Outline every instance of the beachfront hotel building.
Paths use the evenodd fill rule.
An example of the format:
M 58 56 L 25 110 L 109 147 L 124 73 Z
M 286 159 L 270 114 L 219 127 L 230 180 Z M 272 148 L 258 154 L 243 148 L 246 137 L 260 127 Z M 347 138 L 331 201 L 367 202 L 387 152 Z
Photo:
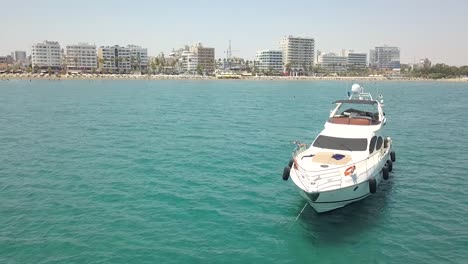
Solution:
M 198 63 L 198 54 L 195 53 L 190 51 L 183 51 L 180 56 L 180 60 L 181 72 L 194 73 L 197 71 Z
M 131 65 L 133 69 L 143 70 L 147 69 L 148 65 L 148 54 L 147 49 L 136 45 L 128 45 L 127 48 L 129 49 L 130 53 L 130 57 Z
M 261 50 L 256 52 L 255 63 L 256 67 L 261 71 L 270 71 L 272 70 L 282 72 L 283 70 L 283 54 L 281 50 Z
M 194 45 L 190 47 L 189 51 L 195 54 L 196 54 L 197 60 L 197 66 L 201 67 L 202 71 L 209 73 L 213 73 L 215 69 L 215 48 L 203 47 L 203 45 L 199 42 Z
M 284 69 L 290 68 L 293 72 L 302 71 L 309 71 L 314 64 L 315 42 L 314 38 L 302 37 L 295 37 L 290 35 L 283 37 L 280 41 L 280 49 L 282 50 L 283 62 Z
M 398 69 L 401 67 L 400 62 L 400 49 L 397 47 L 391 47 L 384 45 L 385 46 L 377 47 L 370 51 L 370 66 L 375 68 L 382 69 Z
M 112 46 L 103 46 L 99 47 L 98 52 L 98 63 L 100 71 L 109 71 L 115 73 L 128 73 L 134 70 L 143 70 L 147 69 L 148 65 L 148 56 L 147 49 L 139 46 L 133 45 L 128 45 L 127 47 L 123 47 L 118 45 Z
M 334 53 L 327 53 L 325 54 L 321 54 L 318 58 L 318 63 L 322 68 L 332 72 L 343 72 L 347 70 L 347 66 L 348 58 L 347 56 L 341 56 L 344 54 L 338 55 Z
M 45 68 L 51 67 L 57 69 L 61 67 L 61 51 L 60 44 L 55 41 L 43 41 L 45 42 L 33 44 L 32 47 L 31 58 L 31 62 L 34 67 Z
M 350 52 L 347 55 L 347 64 L 349 69 L 363 69 L 367 67 L 367 55 L 366 53 Z
M 123 47 L 116 45 L 112 46 L 103 46 L 99 47 L 98 52 L 98 58 L 99 68 L 103 71 L 109 71 L 115 73 L 123 73 L 130 72 L 131 69 L 130 50 L 129 48 Z
M 88 71 L 97 68 L 97 63 L 96 46 L 85 43 L 80 43 L 76 44 L 66 45 L 66 54 L 65 58 L 67 67 L 70 70 L 79 70 Z

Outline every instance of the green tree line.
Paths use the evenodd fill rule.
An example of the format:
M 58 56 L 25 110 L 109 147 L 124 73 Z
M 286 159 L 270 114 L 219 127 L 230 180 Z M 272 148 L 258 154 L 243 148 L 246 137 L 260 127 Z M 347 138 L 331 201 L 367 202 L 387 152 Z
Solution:
M 425 78 L 435 79 L 450 78 L 456 78 L 462 76 L 468 76 L 468 66 L 460 66 L 462 67 L 451 66 L 441 63 L 439 63 L 431 67 L 428 67 L 417 69 L 412 70 L 407 73 L 410 77 Z

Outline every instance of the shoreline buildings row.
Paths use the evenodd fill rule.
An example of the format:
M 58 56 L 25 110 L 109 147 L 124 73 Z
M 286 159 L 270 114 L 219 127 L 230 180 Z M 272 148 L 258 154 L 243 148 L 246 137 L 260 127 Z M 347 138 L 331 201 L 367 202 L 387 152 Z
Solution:
M 69 44 L 63 49 L 57 41 L 47 41 L 33 44 L 30 57 L 23 51 L 14 51 L 11 56 L 0 56 L 0 70 L 2 65 L 17 65 L 43 69 L 50 68 L 54 70 L 65 69 L 69 71 L 75 71 L 120 73 L 141 72 L 158 69 L 162 69 L 162 72 L 211 74 L 218 69 L 229 70 L 248 69 L 256 72 L 297 75 L 301 75 L 315 72 L 319 69 L 329 72 L 339 73 L 350 70 L 362 70 L 367 68 L 392 70 L 401 68 L 399 47 L 379 46 L 367 53 L 342 50 L 339 54 L 335 53 L 323 53 L 315 48 L 315 39 L 308 37 L 300 37 L 288 35 L 280 39 L 277 49 L 260 50 L 256 52 L 254 61 L 245 61 L 241 59 L 237 61 L 237 65 L 233 66 L 230 56 L 221 64 L 221 59 L 216 61 L 214 48 L 206 47 L 199 43 L 174 50 L 166 57 L 162 54 L 155 57 L 148 56 L 147 49 L 136 45 L 118 46 L 98 46 L 86 43 Z
M 310 71 L 314 65 L 315 49 L 315 39 L 306 37 L 297 37 L 289 35 L 282 38 L 279 43 L 279 50 L 261 50 L 256 52 L 255 63 L 259 70 L 266 71 L 287 72 L 293 75 L 296 75 Z
M 333 53 L 323 53 L 320 51 L 315 52 L 315 40 L 311 38 L 287 36 L 280 40 L 279 50 L 259 50 L 256 54 L 255 61 L 259 70 L 271 72 L 273 71 L 287 73 L 293 75 L 297 75 L 306 72 L 311 72 L 318 69 L 334 73 L 344 72 L 350 70 L 363 70 L 367 68 L 387 70 L 397 70 L 401 68 L 400 59 L 400 49 L 397 47 L 390 47 L 386 46 L 376 47 L 370 51 L 369 60 L 368 59 L 367 53 L 343 50 L 339 54 Z
M 43 41 L 45 42 L 32 44 L 30 65 L 42 69 L 50 68 L 56 70 L 65 68 L 70 71 L 97 71 L 113 73 L 128 73 L 138 71 L 147 71 L 152 64 L 152 59 L 148 55 L 147 49 L 136 45 L 119 46 L 119 45 L 97 47 L 87 43 L 69 44 L 63 50 L 57 41 Z M 215 69 L 215 48 L 204 47 L 201 43 L 197 43 L 189 47 L 184 48 L 180 54 L 176 54 L 172 57 L 178 64 L 180 71 L 187 72 L 185 71 L 194 72 L 200 69 L 206 73 L 212 73 Z
M 99 69 L 120 72 L 128 72 L 133 68 L 143 69 L 147 67 L 148 60 L 147 49 L 134 45 L 129 45 L 125 47 L 121 47 L 117 45 L 111 46 L 102 46 L 98 48 L 94 45 L 83 43 L 73 44 L 67 45 L 65 51 L 61 47 L 59 43 L 55 41 L 45 41 L 41 43 L 32 44 L 31 63 L 32 67 L 57 69 L 66 68 L 69 70 L 82 71 L 89 71 Z

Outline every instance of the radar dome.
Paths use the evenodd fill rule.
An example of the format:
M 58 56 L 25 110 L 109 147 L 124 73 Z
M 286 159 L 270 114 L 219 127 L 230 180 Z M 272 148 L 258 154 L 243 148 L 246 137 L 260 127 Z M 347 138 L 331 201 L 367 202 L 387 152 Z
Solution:
M 353 93 L 361 93 L 362 91 L 362 87 L 358 84 L 353 84 L 352 87 L 352 89 L 351 89 Z

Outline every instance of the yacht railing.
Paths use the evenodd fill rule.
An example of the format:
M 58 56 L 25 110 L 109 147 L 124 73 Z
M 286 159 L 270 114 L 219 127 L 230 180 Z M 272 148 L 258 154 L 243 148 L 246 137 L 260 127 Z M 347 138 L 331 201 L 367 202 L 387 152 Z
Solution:
M 306 190 L 309 190 L 311 185 L 317 184 L 317 190 L 319 191 L 333 187 L 340 188 L 342 187 L 344 177 L 352 177 L 350 176 L 344 176 L 344 171 L 351 166 L 355 166 L 355 182 L 363 182 L 362 178 L 367 179 L 369 178 L 370 174 L 380 163 L 379 161 L 381 156 L 385 155 L 389 148 L 389 147 L 376 151 L 367 158 L 348 164 L 326 169 L 314 170 L 307 170 L 301 166 L 298 162 L 294 163 L 293 167 L 296 171 L 299 179 Z

